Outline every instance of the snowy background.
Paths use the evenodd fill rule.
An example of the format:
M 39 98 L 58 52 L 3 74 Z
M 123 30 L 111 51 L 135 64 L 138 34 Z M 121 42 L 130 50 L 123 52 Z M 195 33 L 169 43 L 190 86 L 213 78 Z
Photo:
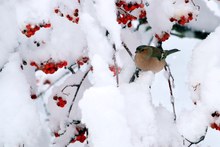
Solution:
M 191 146 L 212 147 L 220 146 L 220 118 L 220 102 L 219 98 L 220 80 L 220 52 L 218 43 L 220 38 L 220 1 L 186 0 L 130 0 L 120 1 L 108 0 L 77 0 L 73 1 L 69 0 L 0 0 L 0 7 L 0 101 L 0 147 L 66 147 L 144 147 L 171 147 L 190 146 L 190 142 L 198 142 L 205 134 L 205 139 L 198 144 Z M 156 74 L 150 72 L 140 72 L 140 76 L 133 83 L 128 83 L 135 70 L 135 65 L 122 43 L 125 43 L 133 55 L 137 46 L 145 44 L 156 46 L 158 41 L 163 41 L 162 48 L 166 50 L 176 48 L 181 51 L 167 57 L 167 61 L 174 79 L 175 86 L 173 90 L 174 94 L 177 120 L 175 122 L 172 106 L 170 102 L 170 92 L 167 80 L 169 74 L 164 70 Z M 185 30 L 183 39 L 176 36 L 179 32 L 171 30 L 175 23 L 192 28 L 191 32 Z M 194 36 L 193 31 L 208 32 L 212 33 L 203 41 Z M 138 4 L 132 11 L 125 7 L 126 3 Z M 137 20 L 147 18 L 147 22 L 139 26 Z M 119 71 L 119 83 L 115 82 Z

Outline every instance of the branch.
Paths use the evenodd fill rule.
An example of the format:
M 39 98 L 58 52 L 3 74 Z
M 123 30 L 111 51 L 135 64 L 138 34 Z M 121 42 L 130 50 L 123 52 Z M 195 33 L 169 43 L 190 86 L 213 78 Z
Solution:
M 202 135 L 198 141 L 193 142 L 183 136 L 183 135 L 181 136 L 185 138 L 184 139 L 190 143 L 188 147 L 192 146 L 193 144 L 197 144 L 204 140 L 206 136 L 208 130 L 208 126 L 205 131 L 205 134 L 203 136 Z
M 202 31 L 194 30 L 186 26 L 183 26 L 176 24 L 174 25 L 173 26 L 171 34 L 172 35 L 182 38 L 187 37 L 191 38 L 204 39 L 210 34 L 210 32 L 206 32 Z
M 167 79 L 168 83 L 170 92 L 170 100 L 172 105 L 174 118 L 174 122 L 176 122 L 176 116 L 175 105 L 175 101 L 172 88 L 174 87 L 172 83 L 171 82 L 171 78 L 173 83 L 174 83 L 174 79 L 171 73 L 170 69 L 168 65 L 165 65 L 164 68 L 165 70 L 168 74 L 168 81 Z
M 73 105 L 75 101 L 80 88 L 83 82 L 87 76 L 90 70 L 90 67 L 89 69 L 85 74 L 81 80 L 79 84 L 75 84 L 72 86 L 71 87 L 77 86 L 75 87 L 77 87 L 76 91 L 74 95 L 74 99 L 73 97 L 70 107 L 68 111 L 67 117 L 71 116 L 70 115 L 70 113 L 72 109 Z M 64 88 L 65 90 L 66 85 Z
M 119 74 L 118 67 L 116 59 L 116 48 L 114 43 L 113 45 L 114 53 L 113 54 L 113 58 L 114 64 L 116 71 L 116 82 L 118 88 L 119 86 Z
M 70 73 L 68 70 L 67 72 L 66 72 L 57 79 L 51 84 L 48 86 L 48 88 L 38 94 L 37 97 L 39 97 L 43 95 L 52 87 L 58 82 Z
M 125 49 L 129 55 L 132 59 L 133 61 L 133 56 L 130 50 L 125 43 L 126 42 L 122 42 L 122 44 Z
M 116 82 L 118 88 L 119 86 L 119 74 L 118 67 L 116 59 L 116 53 L 117 51 L 114 43 L 112 46 L 114 50 L 113 57 L 112 58 L 114 62 L 114 66 L 116 70 Z M 109 34 L 110 35 L 109 31 L 107 29 L 106 32 L 106 36 L 107 38 Z

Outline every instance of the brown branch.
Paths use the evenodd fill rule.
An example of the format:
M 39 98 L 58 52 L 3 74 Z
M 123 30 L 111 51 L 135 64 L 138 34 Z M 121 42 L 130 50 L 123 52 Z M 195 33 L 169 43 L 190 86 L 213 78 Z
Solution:
M 172 106 L 174 118 L 174 122 L 176 122 L 176 118 L 175 103 L 175 98 L 174 97 L 172 88 L 173 88 L 171 81 L 171 78 L 174 83 L 174 80 L 170 71 L 170 69 L 168 65 L 165 65 L 164 68 L 165 70 L 168 74 L 168 79 L 167 79 L 169 87 L 170 93 L 170 99 Z

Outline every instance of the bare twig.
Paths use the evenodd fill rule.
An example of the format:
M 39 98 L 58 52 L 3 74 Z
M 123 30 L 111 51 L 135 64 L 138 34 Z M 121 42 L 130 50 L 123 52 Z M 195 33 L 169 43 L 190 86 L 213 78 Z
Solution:
M 90 67 L 89 69 L 85 74 L 81 80 L 79 84 L 75 84 L 73 85 L 77 87 L 77 88 L 71 103 L 70 108 L 69 108 L 67 117 L 69 117 L 74 103 L 75 101 L 80 88 L 83 82 L 87 76 L 90 70 Z M 71 87 L 73 87 L 72 85 Z
M 115 44 L 112 45 L 112 46 L 114 50 L 113 57 L 112 58 L 114 62 L 114 66 L 116 70 L 115 69 L 116 73 L 116 83 L 118 88 L 119 86 L 119 74 L 117 62 L 116 58 L 116 54 L 117 50 Z M 110 34 L 108 30 L 107 29 L 105 34 L 107 38 Z
M 125 43 L 126 42 L 122 42 L 122 44 L 125 49 L 129 55 L 132 59 L 133 61 L 133 56 L 130 50 Z
M 118 67 L 116 59 L 116 51 L 117 51 L 114 43 L 113 45 L 114 53 L 113 54 L 113 58 L 114 64 L 116 71 L 116 82 L 118 88 L 119 86 L 119 74 Z
M 139 70 L 137 67 L 135 71 L 130 79 L 129 83 L 130 83 L 134 82 L 135 78 L 135 77 L 139 77 L 140 68 Z
M 208 129 L 208 127 L 207 127 L 203 136 L 201 136 L 199 140 L 194 142 L 191 141 L 183 136 L 184 139 L 190 143 L 188 147 L 190 147 L 194 144 L 197 144 L 204 140 L 206 136 Z
M 174 118 L 174 122 L 176 122 L 176 118 L 175 103 L 175 98 L 174 97 L 172 88 L 174 87 L 172 87 L 171 78 L 173 82 L 174 80 L 171 73 L 168 65 L 165 65 L 164 68 L 167 73 L 168 71 L 168 79 L 167 79 L 169 87 L 170 93 L 170 100 L 172 105 Z
M 68 87 L 78 87 L 80 85 L 78 84 L 75 84 L 71 85 L 66 85 L 61 91 L 64 95 L 69 96 L 69 92 L 68 94 L 63 92 L 65 91 L 64 90 Z
M 39 97 L 43 95 L 52 87 L 58 82 L 69 74 L 71 73 L 68 71 L 63 74 L 57 79 L 52 83 L 43 91 L 38 94 L 37 97 Z

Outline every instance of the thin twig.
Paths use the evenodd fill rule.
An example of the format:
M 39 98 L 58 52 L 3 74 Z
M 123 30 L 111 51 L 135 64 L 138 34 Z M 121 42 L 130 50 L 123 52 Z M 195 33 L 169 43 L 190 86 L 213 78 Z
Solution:
M 85 79 L 90 71 L 90 67 L 89 69 L 85 74 L 78 85 L 75 87 L 77 87 L 76 91 L 74 95 L 74 99 L 73 97 L 70 107 L 68 111 L 67 117 L 69 117 L 74 103 L 76 99 L 77 95 L 82 84 Z
M 119 74 L 118 67 L 116 59 L 116 48 L 114 43 L 113 45 L 114 53 L 113 54 L 113 58 L 114 64 L 116 71 L 116 82 L 118 88 L 119 86 Z
M 116 52 L 117 52 L 115 44 L 112 45 L 112 46 L 114 50 L 113 57 L 112 58 L 114 62 L 114 66 L 116 70 L 116 82 L 118 88 L 119 86 L 119 74 L 117 62 L 116 57 Z M 109 32 L 110 31 L 106 30 L 106 34 L 105 34 L 107 38 L 110 34 Z
M 131 58 L 133 59 L 133 55 L 130 50 L 125 43 L 126 42 L 122 42 L 122 44 L 125 49 Z
M 168 74 L 168 79 L 167 79 L 169 87 L 170 93 L 170 100 L 172 105 L 174 118 L 174 122 L 176 122 L 176 118 L 175 103 L 175 99 L 173 93 L 171 79 L 172 79 L 171 76 L 172 75 L 170 71 L 171 70 L 167 70 L 169 69 L 168 65 L 165 65 L 164 68 L 167 73 L 168 71 L 169 76 Z
M 58 82 L 62 79 L 69 74 L 71 73 L 68 71 L 66 72 L 57 79 L 51 84 L 47 87 L 48 88 L 38 94 L 37 97 L 39 97 L 43 95 L 52 87 Z
M 208 130 L 208 126 L 205 131 L 205 134 L 203 136 L 202 135 L 198 141 L 193 142 L 183 136 L 185 140 L 189 142 L 190 143 L 188 147 L 190 147 L 194 144 L 197 144 L 204 140 L 206 136 Z
M 69 92 L 68 94 L 63 92 L 65 91 L 64 90 L 68 87 L 78 87 L 80 85 L 78 84 L 75 84 L 71 85 L 66 85 L 61 91 L 64 95 L 69 96 Z
M 139 77 L 139 75 L 140 69 L 136 68 L 136 69 L 129 81 L 129 83 L 130 83 L 134 82 L 135 78 L 135 77 Z

